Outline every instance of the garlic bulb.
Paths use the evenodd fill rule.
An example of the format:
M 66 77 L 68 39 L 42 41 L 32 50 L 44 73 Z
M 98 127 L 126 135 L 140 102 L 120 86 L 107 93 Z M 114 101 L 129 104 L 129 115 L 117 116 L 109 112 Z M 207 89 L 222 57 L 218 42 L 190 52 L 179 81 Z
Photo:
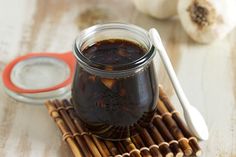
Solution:
M 165 19 L 173 16 L 177 14 L 177 4 L 178 0 L 133 0 L 133 2 L 138 10 L 142 12 L 157 18 L 160 19 Z
M 178 13 L 183 27 L 190 37 L 194 40 L 201 43 L 208 43 L 213 41 L 216 39 L 221 39 L 227 35 L 236 25 L 236 0 L 179 0 L 178 7 Z

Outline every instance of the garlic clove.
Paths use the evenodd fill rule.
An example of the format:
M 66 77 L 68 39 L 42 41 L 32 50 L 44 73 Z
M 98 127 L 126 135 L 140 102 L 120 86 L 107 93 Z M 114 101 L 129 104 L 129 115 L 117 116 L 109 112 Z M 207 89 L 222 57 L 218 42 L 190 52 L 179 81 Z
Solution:
M 112 89 L 114 86 L 116 82 L 117 81 L 113 79 L 103 78 L 102 77 L 101 81 L 104 85 L 110 89 Z

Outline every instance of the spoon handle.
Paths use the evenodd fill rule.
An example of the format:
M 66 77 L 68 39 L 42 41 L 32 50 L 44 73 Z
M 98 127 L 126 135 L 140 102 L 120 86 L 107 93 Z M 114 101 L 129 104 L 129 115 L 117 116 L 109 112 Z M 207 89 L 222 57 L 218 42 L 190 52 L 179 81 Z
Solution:
M 185 111 L 189 106 L 190 104 L 182 88 L 176 75 L 172 65 L 165 49 L 160 38 L 159 33 L 155 30 L 157 29 L 151 28 L 149 32 L 149 35 L 156 49 L 158 49 L 159 53 L 160 56 L 164 64 L 165 68 L 166 69 L 170 79 L 178 97 L 181 104 Z
M 158 51 L 161 58 L 163 62 L 168 74 L 176 93 L 183 108 L 185 114 L 185 118 L 187 123 L 190 128 L 190 129 L 199 139 L 206 140 L 208 139 L 208 129 L 204 119 L 200 112 L 193 106 L 190 104 L 178 80 L 173 68 L 166 51 L 162 43 L 159 35 L 156 29 L 152 28 L 149 32 L 149 35 L 155 47 Z

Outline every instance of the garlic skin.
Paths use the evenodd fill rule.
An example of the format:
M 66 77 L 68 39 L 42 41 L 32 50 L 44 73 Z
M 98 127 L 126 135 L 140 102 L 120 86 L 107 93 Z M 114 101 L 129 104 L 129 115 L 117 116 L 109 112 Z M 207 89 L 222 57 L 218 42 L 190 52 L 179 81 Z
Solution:
M 171 17 L 177 14 L 177 6 L 178 0 L 133 0 L 133 2 L 138 10 L 142 12 L 143 13 L 150 15 L 158 19 L 166 19 Z
M 200 43 L 208 43 L 212 42 L 217 39 L 221 39 L 225 37 L 236 25 L 236 0 L 179 0 L 178 7 L 178 11 L 179 17 L 183 27 L 189 36 L 194 40 Z

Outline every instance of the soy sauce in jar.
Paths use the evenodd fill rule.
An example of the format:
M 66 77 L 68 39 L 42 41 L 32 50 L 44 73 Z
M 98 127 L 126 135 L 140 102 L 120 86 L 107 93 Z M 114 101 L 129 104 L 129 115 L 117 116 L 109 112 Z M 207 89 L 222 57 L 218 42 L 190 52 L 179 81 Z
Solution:
M 76 110 L 77 115 L 80 119 L 83 125 L 92 133 L 99 137 L 107 139 L 116 140 L 124 139 L 131 136 L 135 135 L 137 128 L 147 126 L 151 121 L 156 110 L 156 106 L 158 91 L 154 67 L 152 60 L 153 54 L 147 54 L 154 50 L 152 48 L 148 49 L 140 44 L 127 39 L 116 39 L 112 38 L 110 39 L 100 40 L 84 47 L 80 52 L 76 69 L 72 90 L 72 96 L 73 104 Z M 89 67 L 81 62 L 88 62 Z

